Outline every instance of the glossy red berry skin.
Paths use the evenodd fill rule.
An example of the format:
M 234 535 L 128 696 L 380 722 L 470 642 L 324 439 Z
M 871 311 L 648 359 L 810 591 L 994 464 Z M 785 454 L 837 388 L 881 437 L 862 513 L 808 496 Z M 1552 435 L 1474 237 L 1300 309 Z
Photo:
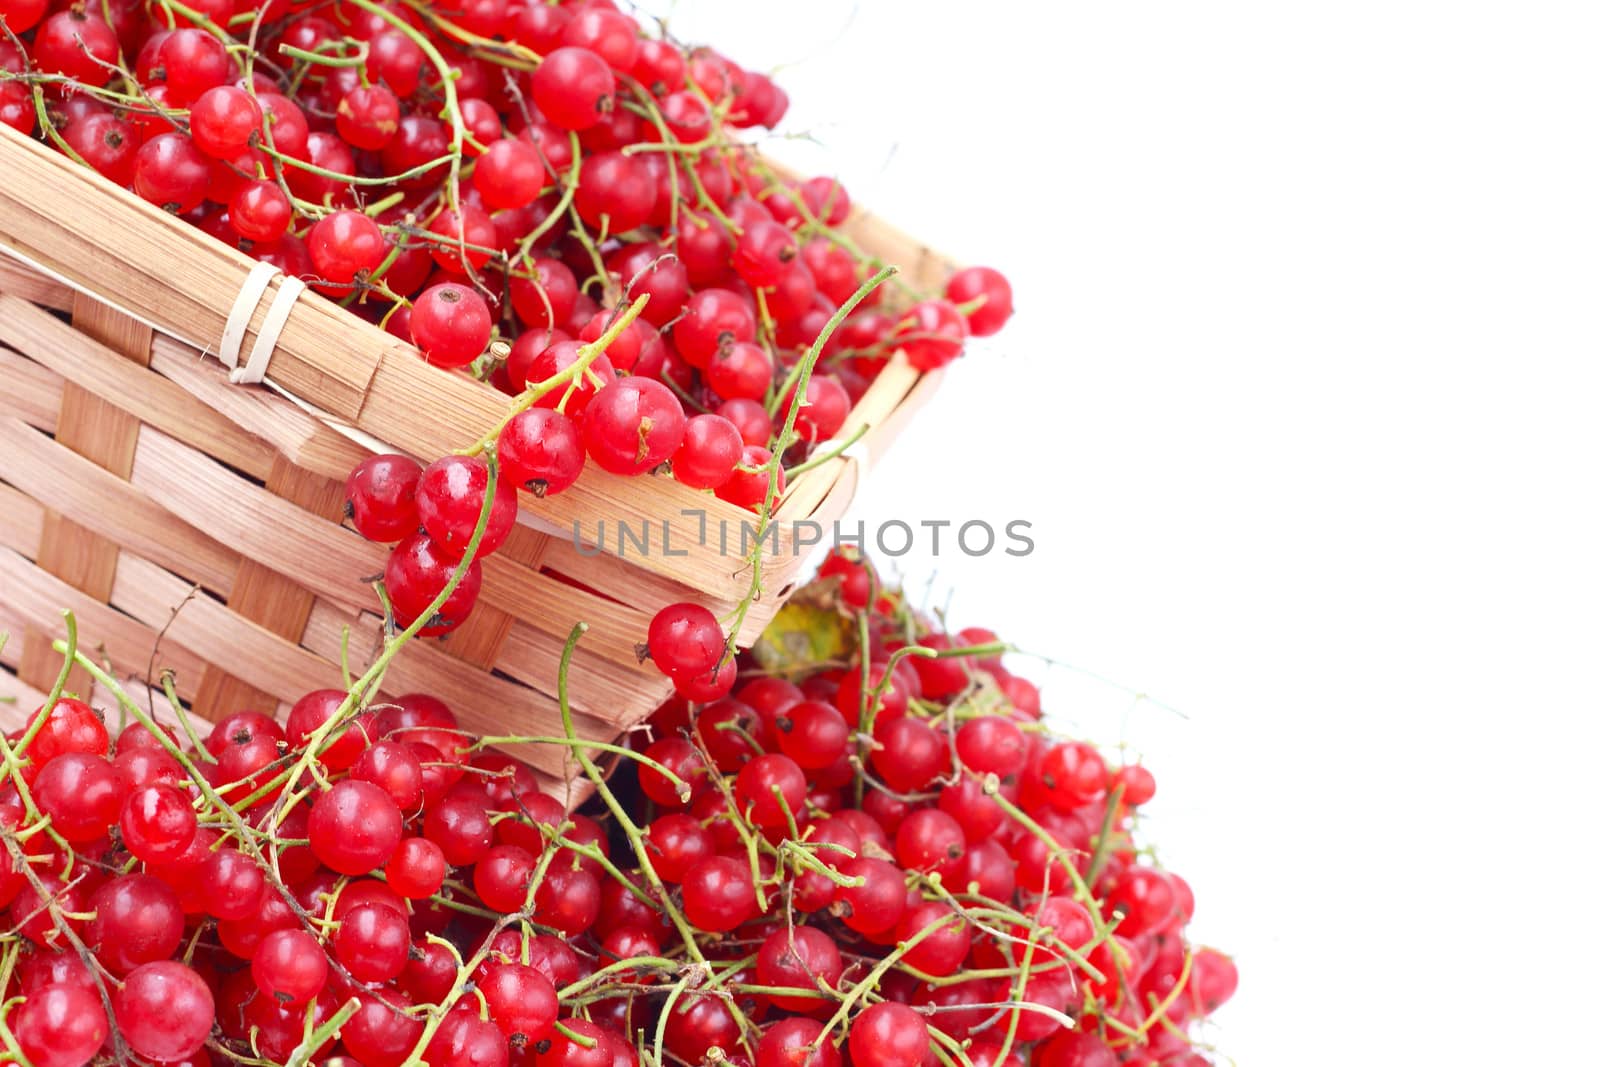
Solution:
M 958 305 L 965 305 L 981 299 L 981 304 L 966 313 L 968 325 L 972 335 L 980 337 L 990 336 L 1000 331 L 1013 312 L 1013 295 L 1009 282 L 1000 272 L 988 267 L 977 266 L 963 269 L 952 276 L 946 287 L 945 295 L 947 300 Z
M 853 1063 L 872 1064 L 876 1067 L 920 1067 L 929 1050 L 930 1038 L 923 1017 L 906 1005 L 888 1001 L 868 1007 L 854 1019 L 849 1030 L 849 1047 Z
M 582 131 L 599 124 L 614 106 L 615 77 L 603 58 L 586 48 L 562 47 L 548 53 L 530 78 L 531 95 L 540 112 L 551 122 L 565 130 Z
M 305 1004 L 321 991 L 328 977 L 328 963 L 323 946 L 314 936 L 300 929 L 284 929 L 267 934 L 257 948 L 251 964 L 252 976 L 261 992 L 284 1006 Z
M 125 786 L 116 770 L 103 758 L 79 752 L 66 752 L 54 759 L 40 771 L 33 785 L 34 799 L 41 812 L 50 817 L 53 828 L 66 840 L 75 844 L 90 842 L 103 835 L 120 814 Z
M 447 456 L 424 468 L 418 483 L 416 499 L 420 521 L 435 549 L 442 557 L 453 562 L 462 558 L 479 523 L 489 484 L 489 468 L 484 460 L 477 457 Z M 501 480 L 490 505 L 490 514 L 477 548 L 477 558 L 485 557 L 498 550 L 509 536 L 517 516 L 517 495 L 514 487 Z
M 766 506 L 769 491 L 773 491 L 774 478 L 768 467 L 772 459 L 771 452 L 767 448 L 747 445 L 732 477 L 716 490 L 716 495 L 726 501 L 753 511 L 758 511 Z M 776 485 L 772 503 L 775 508 L 786 487 L 786 477 L 781 467 L 776 474 Z
M 774 1006 L 787 1011 L 814 1012 L 822 1010 L 831 1003 L 821 991 L 837 989 L 843 970 L 843 962 L 836 941 L 823 931 L 811 926 L 783 927 L 768 935 L 758 952 L 756 971 L 758 982 L 766 986 L 820 991 L 812 994 L 768 994 Z
M 673 475 L 679 482 L 695 489 L 716 489 L 730 480 L 743 454 L 744 442 L 737 427 L 721 415 L 704 413 L 693 416 L 687 422 L 683 441 L 672 459 Z
M 928 371 L 947 365 L 960 355 L 968 336 L 967 320 L 953 304 L 946 300 L 931 300 L 914 305 L 899 322 L 894 338 L 912 366 L 919 370 Z
M 135 158 L 133 184 L 134 191 L 142 198 L 172 213 L 184 215 L 199 206 L 203 200 L 211 177 L 210 162 L 189 137 L 177 132 L 167 132 L 153 137 L 141 146 Z
M 311 848 L 321 862 L 337 872 L 348 875 L 364 875 L 383 865 L 393 852 L 401 837 L 402 819 L 400 811 L 387 792 L 368 782 L 347 779 L 337 783 L 315 801 L 310 813 L 309 830 Z
M 336 109 L 336 123 L 339 134 L 352 147 L 369 151 L 380 151 L 393 139 L 399 127 L 401 112 L 399 101 L 390 89 L 381 85 L 357 85 L 342 97 Z
M 716 616 L 702 605 L 685 602 L 662 607 L 654 616 L 649 627 L 647 641 L 651 657 L 662 671 L 670 675 L 694 676 L 709 670 L 717 664 L 726 651 L 726 640 Z
M 398 978 L 407 960 L 410 944 L 409 929 L 406 917 L 381 903 L 358 904 L 344 913 L 333 939 L 334 955 L 339 962 L 358 982 L 379 983 Z
M 585 456 L 580 428 L 571 418 L 550 408 L 534 407 L 515 415 L 502 431 L 498 440 L 498 453 L 504 478 L 527 489 L 540 498 L 562 492 L 574 484 L 582 472 Z
M 695 927 L 713 932 L 726 932 L 734 929 L 757 913 L 757 902 L 749 863 L 742 858 L 716 856 L 701 862 L 686 873 L 682 885 L 684 915 Z
M 22 1051 L 34 1067 L 82 1067 L 90 1061 L 109 1034 L 109 1026 L 99 995 L 89 987 L 72 983 L 56 983 L 32 991 L 8 1022 Z
M 412 339 L 430 364 L 450 369 L 467 366 L 486 350 L 493 330 L 493 317 L 484 298 L 469 287 L 451 282 L 432 286 L 417 297 L 412 306 L 410 323 Z
M 800 766 L 786 755 L 770 753 L 753 758 L 739 771 L 735 784 L 735 798 L 740 808 L 757 827 L 779 830 L 797 821 L 802 814 L 807 787 L 805 775 Z
M 380 265 L 386 253 L 386 241 L 378 223 L 363 213 L 352 210 L 339 210 L 313 224 L 307 239 L 307 247 L 319 278 L 327 282 L 339 284 L 351 283 L 358 275 L 368 274 Z
M 406 627 L 422 615 L 447 585 L 458 565 L 424 534 L 414 534 L 399 543 L 390 555 L 385 571 L 385 582 L 397 622 Z M 433 636 L 448 632 L 463 622 L 476 602 L 482 583 L 482 570 L 478 560 L 474 558 L 460 582 L 441 606 L 436 615 L 428 620 L 419 632 L 424 636 Z
M 613 473 L 632 476 L 645 473 L 670 459 L 683 441 L 687 422 L 680 402 L 665 386 L 649 378 L 629 377 L 601 390 L 584 415 L 583 434 L 588 455 L 600 467 Z
M 756 317 L 748 302 L 731 290 L 710 288 L 701 290 L 689 298 L 683 316 L 672 328 L 672 342 L 679 353 L 692 367 L 705 368 L 719 351 L 739 343 L 753 342 L 756 334 Z

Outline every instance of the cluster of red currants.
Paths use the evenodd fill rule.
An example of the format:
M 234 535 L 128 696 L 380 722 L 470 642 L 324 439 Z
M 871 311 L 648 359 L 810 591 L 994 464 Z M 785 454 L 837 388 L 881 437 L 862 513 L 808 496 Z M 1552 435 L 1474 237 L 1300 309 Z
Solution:
M 197 0 L 184 6 L 117 0 L 91 5 L 0 0 L 0 121 L 43 136 L 106 176 L 384 325 L 440 367 L 464 368 L 515 396 L 571 366 L 632 298 L 649 297 L 640 315 L 606 345 L 570 394 L 554 395 L 516 431 L 543 467 L 530 480 L 553 492 L 576 477 L 586 457 L 605 470 L 632 475 L 670 465 L 678 481 L 752 508 L 765 502 L 777 426 L 797 397 L 801 356 L 877 265 L 841 231 L 851 199 L 835 179 L 796 180 L 774 172 L 736 133 L 777 124 L 788 104 L 780 87 L 711 50 L 644 36 L 637 21 L 606 0 L 336 0 L 326 3 Z M 890 306 L 878 289 L 835 331 L 801 397 L 797 449 L 834 436 L 864 389 L 897 349 L 922 370 L 951 362 L 971 335 L 994 334 L 1011 314 L 1012 292 L 1001 274 L 979 266 L 954 274 L 944 293 Z
M 354 1062 L 366 1067 L 633 1067 L 642 1062 L 767 1067 L 1204 1067 L 1190 1029 L 1232 995 L 1238 976 L 1228 957 L 1187 941 L 1195 898 L 1182 878 L 1145 863 L 1131 832 L 1156 783 L 1140 764 L 1112 767 L 1094 747 L 1044 732 L 1037 688 L 1004 668 L 991 632 L 938 633 L 858 560 L 835 554 L 808 602 L 830 604 L 841 636 L 866 635 L 852 656 L 748 679 L 731 698 L 669 704 L 609 777 L 575 744 L 595 797 L 570 815 L 524 766 L 467 735 L 442 702 L 416 694 L 363 708 L 338 690 L 308 693 L 280 723 L 256 711 L 233 714 L 198 743 L 143 717 L 112 736 L 89 705 L 64 697 L 5 740 L 0 836 L 0 1038 L 34 1067 L 80 1067 L 100 1055 L 168 1064 Z

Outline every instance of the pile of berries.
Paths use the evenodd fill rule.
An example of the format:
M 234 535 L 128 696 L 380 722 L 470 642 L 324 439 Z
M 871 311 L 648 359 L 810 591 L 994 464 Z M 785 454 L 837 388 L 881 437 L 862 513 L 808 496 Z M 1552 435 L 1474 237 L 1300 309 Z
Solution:
M 503 434 L 509 483 L 552 494 L 571 484 L 586 461 L 625 476 L 669 469 L 680 482 L 754 509 L 766 501 L 772 452 L 804 450 L 836 435 L 853 405 L 896 349 L 922 370 L 950 363 L 970 337 L 996 333 L 1012 312 L 1011 288 L 1000 273 L 980 266 L 955 273 L 941 294 L 871 291 L 836 330 L 807 378 L 801 358 L 879 264 L 838 229 L 851 212 L 848 191 L 830 177 L 800 181 L 774 172 L 738 134 L 780 121 L 788 99 L 765 74 L 745 70 L 716 52 L 643 35 L 638 22 L 606 0 L 547 4 L 544 0 L 281 0 L 257 6 L 230 0 L 113 0 L 87 5 L 41 0 L 0 0 L 0 121 L 36 135 L 221 240 L 293 274 L 416 346 L 430 363 L 467 372 L 519 397 L 582 360 L 586 366 Z M 596 352 L 580 357 L 633 301 L 644 306 Z M 798 394 L 801 409 L 792 443 L 777 434 Z
M 833 556 L 830 575 L 801 595 L 854 650 L 822 665 L 794 661 L 745 682 L 731 698 L 664 706 L 608 778 L 582 743 L 569 743 L 597 795 L 576 814 L 537 788 L 532 771 L 465 734 L 441 702 L 417 694 L 367 706 L 339 691 L 310 692 L 280 722 L 251 710 L 228 717 L 201 742 L 187 719 L 171 731 L 111 687 L 130 723 L 113 737 L 100 713 L 68 696 L 40 709 L 0 747 L 0 1039 L 9 1055 L 36 1067 L 81 1067 L 93 1060 L 183 1065 L 320 1063 L 382 1067 L 631 1067 L 641 1064 L 855 1067 L 1204 1067 L 1190 1029 L 1232 995 L 1238 977 L 1230 959 L 1185 937 L 1195 898 L 1182 878 L 1147 864 L 1131 833 L 1156 784 L 1142 765 L 1111 766 L 1093 746 L 1043 731 L 1038 689 L 1006 669 L 989 631 L 938 632 L 858 559 Z

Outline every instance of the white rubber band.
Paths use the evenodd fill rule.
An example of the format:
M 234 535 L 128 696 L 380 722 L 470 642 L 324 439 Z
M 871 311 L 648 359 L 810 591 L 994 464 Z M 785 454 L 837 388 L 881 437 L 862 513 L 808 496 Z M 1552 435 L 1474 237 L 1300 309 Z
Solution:
M 237 384 L 255 384 L 262 381 L 280 335 L 299 296 L 307 286 L 297 278 L 284 276 L 264 319 L 246 364 L 231 371 L 230 382 Z
M 239 352 L 253 314 L 272 279 L 280 271 L 273 264 L 258 261 L 251 269 L 241 288 L 225 324 L 218 354 L 219 359 L 232 371 L 237 368 Z

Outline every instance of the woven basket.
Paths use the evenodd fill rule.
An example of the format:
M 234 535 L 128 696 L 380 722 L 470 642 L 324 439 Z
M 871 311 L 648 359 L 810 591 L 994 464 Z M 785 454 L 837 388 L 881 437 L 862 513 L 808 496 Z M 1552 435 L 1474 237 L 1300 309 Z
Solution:
M 170 668 L 180 698 L 211 720 L 246 706 L 270 711 L 314 687 L 341 686 L 341 646 L 348 628 L 350 666 L 358 672 L 379 648 L 382 621 L 369 577 L 382 572 L 386 551 L 341 525 L 344 477 L 376 441 L 426 462 L 478 439 L 504 412 L 507 399 L 487 385 L 424 364 L 414 349 L 308 290 L 293 304 L 262 386 L 234 386 L 212 352 L 254 261 L 35 142 L 0 126 L 0 631 L 9 631 L 0 688 L 24 703 L 55 679 L 62 609 L 75 611 L 82 632 L 122 676 L 146 682 Z M 673 601 L 694 599 L 722 616 L 747 596 L 752 574 L 736 543 L 750 513 L 664 477 L 619 478 L 591 466 L 571 490 L 537 502 L 525 496 L 517 528 L 504 548 L 486 560 L 480 605 L 462 628 L 442 641 L 415 641 L 385 678 L 385 692 L 428 691 L 447 701 L 474 733 L 534 735 L 560 732 L 554 689 L 560 648 L 575 622 L 590 624 L 571 669 L 572 703 L 584 737 L 611 741 L 660 705 L 670 685 L 634 652 L 654 611 Z M 762 591 L 737 639 L 752 642 L 789 594 L 810 550 L 788 537 L 799 519 L 830 525 L 849 505 L 863 471 L 856 459 L 841 457 L 796 476 L 776 513 L 777 537 L 764 547 Z M 939 381 L 895 358 L 852 412 L 841 438 L 865 425 L 864 451 L 877 456 Z M 844 227 L 860 245 L 927 289 L 941 285 L 951 265 L 869 216 L 860 213 Z M 572 776 L 559 747 L 525 746 L 521 752 L 555 791 Z M 617 523 L 669 534 L 673 552 L 618 550 Z M 574 530 L 590 538 L 603 521 L 608 531 L 600 552 L 579 549 Z M 280 276 L 253 312 L 246 350 L 272 301 Z M 726 522 L 734 548 L 718 545 Z

